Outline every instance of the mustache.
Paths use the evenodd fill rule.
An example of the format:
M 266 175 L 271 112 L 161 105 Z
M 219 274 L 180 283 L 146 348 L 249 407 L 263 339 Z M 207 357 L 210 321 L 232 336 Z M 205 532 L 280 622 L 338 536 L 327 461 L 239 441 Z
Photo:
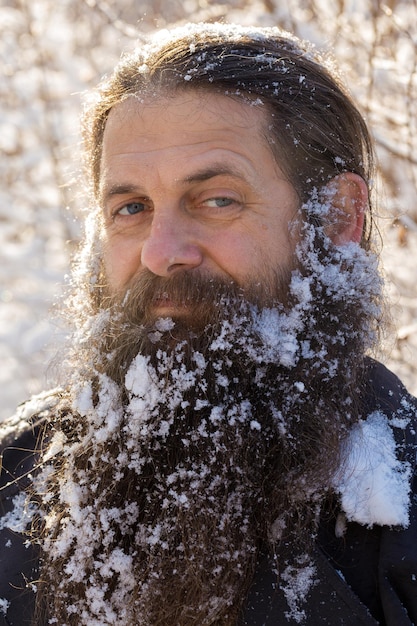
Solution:
M 197 271 L 189 272 L 180 272 L 170 277 L 163 277 L 152 274 L 149 270 L 143 270 L 140 274 L 133 278 L 122 291 L 108 297 L 104 307 L 114 307 L 121 310 L 125 318 L 133 323 L 141 323 L 146 324 L 154 320 L 156 307 L 166 303 L 173 306 L 182 306 L 193 317 L 210 312 L 212 316 L 216 317 L 216 313 L 229 302 L 239 302 L 247 298 L 246 290 L 231 279 L 211 276 Z
M 101 304 L 104 309 L 113 307 L 122 312 L 125 318 L 135 323 L 147 324 L 156 320 L 155 307 L 165 304 L 182 306 L 191 318 L 201 315 L 210 318 L 209 313 L 215 317 L 230 306 L 239 307 L 239 303 L 253 305 L 257 308 L 288 305 L 289 287 L 294 266 L 274 271 L 265 271 L 259 279 L 242 280 L 244 287 L 228 276 L 215 276 L 196 270 L 179 272 L 169 277 L 163 277 L 154 274 L 145 268 L 128 282 L 123 288 L 112 294 L 108 292 L 104 294 Z

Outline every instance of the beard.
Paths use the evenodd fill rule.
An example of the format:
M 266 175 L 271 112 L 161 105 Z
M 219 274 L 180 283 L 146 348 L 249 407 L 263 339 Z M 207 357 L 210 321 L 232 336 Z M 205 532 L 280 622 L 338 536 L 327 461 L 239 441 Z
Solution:
M 45 458 L 51 463 L 40 475 L 38 492 L 47 485 L 47 497 L 39 497 L 44 516 L 41 540 L 44 562 L 37 609 L 63 624 L 193 625 L 235 625 L 251 583 L 259 551 L 267 549 L 276 556 L 279 577 L 289 567 L 304 565 L 316 531 L 320 503 L 331 491 L 333 477 L 339 466 L 341 442 L 362 411 L 357 397 L 365 372 L 365 351 L 373 344 L 380 284 L 372 260 L 356 246 L 342 250 L 317 245 L 317 230 L 307 226 L 297 250 L 297 264 L 282 275 L 266 272 L 262 279 L 244 289 L 230 282 L 186 271 L 168 280 L 142 274 L 123 294 L 105 295 L 95 318 L 87 320 L 89 333 L 73 352 L 72 363 L 79 363 L 71 385 L 70 400 L 61 408 Z M 165 299 L 181 312 L 172 318 L 155 318 L 155 307 Z
M 207 276 L 197 271 L 180 273 L 171 278 L 159 277 L 145 270 L 118 294 L 102 294 L 101 306 L 105 314 L 99 315 L 97 321 L 101 329 L 94 328 L 91 335 L 92 343 L 97 342 L 94 352 L 94 361 L 91 360 L 91 343 L 88 347 L 88 355 L 85 364 L 89 361 L 93 371 L 99 370 L 123 387 L 127 370 L 138 353 L 149 357 L 156 370 L 162 353 L 182 352 L 177 357 L 191 366 L 188 360 L 194 353 L 212 354 L 214 338 L 225 332 L 227 326 L 230 330 L 230 340 L 234 345 L 230 352 L 241 353 L 238 343 L 251 333 L 250 326 L 252 318 L 264 307 L 282 310 L 287 301 L 292 268 L 279 272 L 266 272 L 255 282 L 248 280 L 244 288 L 225 278 Z M 165 306 L 166 301 L 173 313 L 158 318 L 158 306 Z

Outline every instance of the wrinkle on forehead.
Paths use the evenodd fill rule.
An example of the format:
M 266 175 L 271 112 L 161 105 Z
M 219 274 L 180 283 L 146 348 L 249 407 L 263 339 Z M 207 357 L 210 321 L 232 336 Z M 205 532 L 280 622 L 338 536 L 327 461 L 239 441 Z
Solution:
M 289 180 L 277 161 L 269 143 L 266 138 L 267 118 L 268 113 L 266 109 L 235 98 L 211 92 L 192 90 L 142 99 L 131 96 L 112 109 L 105 129 L 101 159 L 101 176 L 99 197 L 103 198 L 103 191 L 115 184 L 113 170 L 115 163 L 119 165 L 118 179 L 124 164 L 140 163 L 143 171 L 151 167 L 163 168 L 176 166 L 177 161 L 183 165 L 188 163 L 188 174 L 194 175 L 193 170 L 207 170 L 209 164 L 204 155 L 214 164 L 238 170 L 242 176 L 252 179 L 257 166 L 253 161 L 251 146 L 263 144 L 264 154 L 275 163 L 275 171 L 271 173 L 274 178 Z M 178 178 L 183 180 L 187 173 L 178 171 Z M 256 188 L 256 179 L 251 182 Z

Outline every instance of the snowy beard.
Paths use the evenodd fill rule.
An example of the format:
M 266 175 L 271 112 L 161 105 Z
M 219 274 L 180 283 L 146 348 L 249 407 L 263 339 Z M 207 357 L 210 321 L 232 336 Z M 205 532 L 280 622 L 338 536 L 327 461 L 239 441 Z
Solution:
M 224 333 L 227 324 L 234 333 L 229 339 L 237 349 L 236 356 L 242 352 L 238 344 L 251 332 L 250 327 L 254 314 L 265 306 L 282 309 L 287 300 L 292 267 L 286 271 L 266 273 L 255 282 L 250 282 L 243 288 L 230 279 L 206 276 L 197 271 L 179 273 L 170 278 L 159 277 L 145 270 L 120 293 L 104 297 L 104 313 L 98 315 L 87 350 L 88 354 L 85 363 L 89 361 L 93 371 L 104 373 L 120 385 L 124 385 L 126 372 L 138 353 L 149 357 L 154 367 L 158 370 L 158 361 L 174 351 L 181 351 L 181 362 L 192 358 L 196 352 L 210 357 L 214 338 Z M 156 307 L 165 301 L 169 301 L 180 312 L 169 317 L 157 317 Z M 230 351 L 234 362 L 233 347 L 231 343 Z
M 378 313 L 379 281 L 373 259 L 355 245 L 337 249 L 327 243 L 317 250 L 317 229 L 307 224 L 297 251 L 297 265 L 284 280 L 269 282 L 270 301 L 257 297 L 258 288 L 242 290 L 232 285 L 200 277 L 196 282 L 179 279 L 170 283 L 170 298 L 193 303 L 192 318 L 154 320 L 146 310 L 137 317 L 138 297 L 132 284 L 128 295 L 99 316 L 90 344 L 90 376 L 72 384 L 72 407 L 64 409 L 50 448 L 62 451 L 44 473 L 49 493 L 43 504 L 46 513 L 42 543 L 45 559 L 42 576 L 48 585 L 40 593 L 57 623 L 154 625 L 171 624 L 235 624 L 253 575 L 258 549 L 265 544 L 278 555 L 279 572 L 292 562 L 306 551 L 317 521 L 318 504 L 331 489 L 331 481 L 339 463 L 340 441 L 361 413 L 357 397 L 363 375 L 365 351 L 372 346 Z

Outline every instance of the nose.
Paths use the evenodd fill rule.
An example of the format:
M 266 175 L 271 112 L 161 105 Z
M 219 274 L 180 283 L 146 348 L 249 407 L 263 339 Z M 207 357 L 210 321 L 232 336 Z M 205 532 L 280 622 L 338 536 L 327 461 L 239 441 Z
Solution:
M 167 277 L 175 272 L 196 268 L 202 263 L 203 255 L 200 246 L 194 241 L 193 234 L 190 230 L 190 226 L 186 224 L 184 219 L 177 215 L 165 214 L 154 218 L 150 231 L 142 246 L 141 257 L 141 264 L 156 275 Z

